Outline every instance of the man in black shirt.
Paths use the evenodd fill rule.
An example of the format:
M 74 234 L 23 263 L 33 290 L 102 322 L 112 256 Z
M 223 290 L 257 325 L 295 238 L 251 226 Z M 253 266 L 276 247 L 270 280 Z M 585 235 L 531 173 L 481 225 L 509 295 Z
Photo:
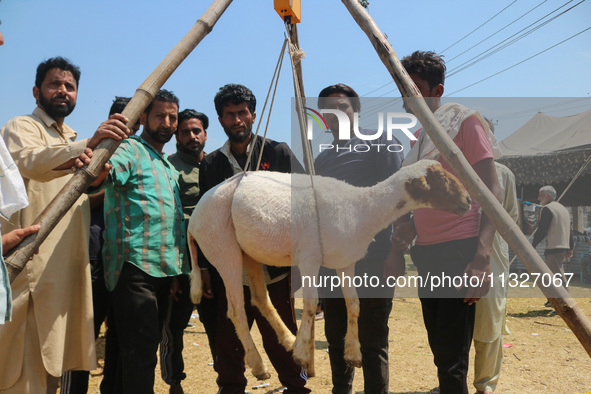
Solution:
M 219 149 L 204 157 L 200 165 L 199 182 L 201 196 L 216 185 L 244 170 L 264 170 L 284 172 L 304 172 L 302 167 L 286 144 L 253 136 L 252 127 L 256 118 L 256 99 L 250 90 L 243 85 L 229 84 L 220 89 L 214 100 L 219 120 L 229 140 Z M 218 374 L 217 383 L 222 393 L 244 393 L 247 380 L 244 375 L 245 368 L 244 351 L 242 344 L 238 338 L 233 324 L 227 317 L 227 301 L 224 286 L 218 276 L 214 276 L 214 281 L 209 280 L 214 269 L 200 254 L 199 263 L 202 270 L 204 298 L 214 293 L 218 297 L 216 347 L 216 366 Z M 263 346 L 275 369 L 282 384 L 287 387 L 286 393 L 307 393 L 311 391 L 305 387 L 307 379 L 306 371 L 294 362 L 291 352 L 287 352 L 279 343 L 274 330 L 256 308 L 251 305 L 249 289 L 245 278 L 244 286 L 245 309 L 249 325 L 255 320 L 263 338 Z M 290 268 L 265 266 L 269 296 L 280 316 L 290 330 L 295 334 L 297 328 L 291 299 L 290 280 Z M 262 154 L 260 164 L 257 169 L 257 162 L 262 149 Z M 248 155 L 252 157 L 247 168 Z

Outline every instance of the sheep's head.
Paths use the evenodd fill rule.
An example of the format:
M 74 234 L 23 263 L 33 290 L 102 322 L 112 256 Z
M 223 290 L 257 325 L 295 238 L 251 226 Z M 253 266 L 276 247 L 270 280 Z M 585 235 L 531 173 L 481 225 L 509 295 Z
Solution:
M 466 213 L 471 207 L 471 200 L 469 194 L 456 177 L 442 167 L 440 163 L 433 161 L 425 167 L 425 175 L 413 178 L 407 181 L 405 185 L 406 190 L 412 199 L 417 202 L 431 208 L 455 213 L 460 216 Z

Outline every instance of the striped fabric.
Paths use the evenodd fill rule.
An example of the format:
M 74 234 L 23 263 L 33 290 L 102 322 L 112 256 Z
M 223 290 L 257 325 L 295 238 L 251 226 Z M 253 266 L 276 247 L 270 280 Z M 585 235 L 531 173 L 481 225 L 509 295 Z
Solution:
M 184 257 L 186 245 L 185 225 L 179 192 L 178 173 L 167 159 L 166 154 L 161 154 L 139 136 L 133 136 L 123 142 L 109 161 L 114 166 L 109 176 L 101 187 L 106 189 L 105 200 L 105 223 L 103 256 L 106 287 L 110 292 L 114 289 L 124 262 L 130 262 L 152 277 L 176 276 L 182 273 L 189 273 L 188 263 Z

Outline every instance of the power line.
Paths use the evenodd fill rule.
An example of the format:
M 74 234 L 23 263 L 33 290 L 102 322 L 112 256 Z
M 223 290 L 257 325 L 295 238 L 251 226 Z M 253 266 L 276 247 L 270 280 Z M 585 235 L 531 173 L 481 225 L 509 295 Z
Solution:
M 458 40 L 448 47 L 441 51 L 441 53 L 443 53 L 457 44 L 478 30 L 507 9 L 518 1 L 519 0 L 515 0 L 496 14 L 483 23 L 475 29 L 460 39 Z
M 519 0 L 515 0 L 496 14 L 494 15 L 475 29 L 461 38 L 445 49 L 440 52 L 442 53 L 451 48 L 475 32 L 488 23 L 507 9 Z M 383 85 L 365 94 L 360 96 L 363 97 L 375 92 L 395 82 L 393 81 L 389 81 Z M 395 89 L 384 93 L 381 97 L 389 93 L 394 92 L 399 89 Z M 573 1 L 575 0 L 570 0 Z
M 523 14 L 519 17 L 503 27 L 479 42 L 452 58 L 447 61 L 448 64 L 457 58 L 486 41 L 497 34 L 504 30 L 535 10 L 536 9 L 541 6 L 549 0 L 545 0 L 539 4 Z
M 574 0 L 569 1 L 523 29 L 509 37 L 468 60 L 451 70 L 447 75 L 448 78 L 470 67 L 504 49 L 539 29 L 576 7 L 584 2 L 586 0 L 583 0 L 570 8 L 536 26 L 535 25 L 542 20 Z M 532 26 L 532 28 L 516 38 L 510 41 L 509 40 Z M 502 45 L 501 48 L 497 46 Z M 494 49 L 495 47 L 499 48 Z
M 529 117 L 533 114 L 540 112 L 542 112 L 546 114 L 558 112 L 564 112 L 573 109 L 584 108 L 589 109 L 591 106 L 588 102 L 587 104 L 577 105 L 579 106 L 573 106 L 565 108 L 557 108 L 555 107 L 560 107 L 560 105 L 556 106 L 547 106 L 543 108 L 556 108 L 555 110 L 550 110 L 540 111 L 542 108 L 538 109 L 531 109 L 526 111 L 522 111 L 519 115 L 509 114 L 506 116 L 499 117 L 498 120 L 506 120 L 518 118 L 527 116 Z M 579 100 L 581 99 L 576 99 Z
M 472 34 L 485 25 L 508 8 L 519 0 L 515 0 L 503 9 L 483 23 L 471 32 L 466 35 L 445 49 L 440 53 L 442 53 L 451 48 Z M 395 82 L 393 81 L 389 81 L 383 85 L 367 93 L 361 95 L 361 97 L 368 96 L 368 95 L 377 91 Z M 383 95 L 393 92 L 397 90 L 397 88 L 393 90 L 385 93 Z M 546 0 L 543 2 L 548 1 Z M 573 1 L 575 0 L 570 0 Z M 384 95 L 380 96 L 381 97 Z
M 472 58 L 451 70 L 446 77 L 448 78 L 468 67 L 488 57 L 502 49 L 503 49 L 507 46 L 501 48 L 465 67 L 459 70 L 457 69 L 475 59 L 496 47 L 532 26 L 573 1 L 575 0 L 570 0 L 528 26 L 502 41 L 496 44 Z M 513 1 L 513 2 L 483 23 L 477 28 L 441 52 L 443 52 L 452 47 L 489 22 L 516 2 L 517 0 Z M 490 38 L 534 10 L 548 0 L 545 1 L 524 14 L 512 22 L 483 40 L 474 46 L 463 52 L 459 55 L 451 59 L 452 60 Z M 362 97 L 366 96 L 394 83 L 394 81 L 389 81 L 383 85 L 361 96 Z M 383 97 L 398 90 L 396 86 L 395 88 L 386 92 L 378 97 Z M 531 34 L 536 29 L 527 34 Z
M 538 56 L 538 55 L 542 54 L 555 47 L 591 29 L 591 26 L 585 29 L 550 47 L 517 63 L 500 71 L 489 76 L 476 82 L 464 87 L 449 94 L 448 96 L 450 96 L 473 86 L 487 80 L 519 65 Z
M 361 96 L 361 97 L 368 96 L 368 95 L 377 91 L 395 82 L 393 81 L 391 81 L 369 92 L 362 95 Z
M 533 108 L 525 109 L 510 113 L 504 115 L 505 118 L 509 118 L 521 116 L 525 114 L 530 114 L 533 112 L 540 112 L 545 109 L 548 108 L 554 108 L 569 104 L 581 100 L 581 98 L 577 98 L 566 101 L 560 104 L 557 104 L 553 103 L 548 105 L 542 106 L 537 106 Z
M 482 58 L 475 61 L 474 63 L 460 69 L 451 70 L 452 72 L 448 77 L 454 75 L 468 67 L 503 49 L 530 34 L 571 10 L 586 1 L 583 0 L 573 6 L 530 30 L 489 54 Z M 463 88 L 453 92 L 446 96 L 452 95 L 500 74 L 549 50 L 589 30 L 588 28 L 524 60 Z M 502 44 L 513 37 L 546 18 L 575 0 L 570 0 L 523 29 L 478 55 L 457 67 L 460 67 L 490 50 Z M 493 36 L 507 27 L 539 7 L 538 5 L 517 19 L 493 34 Z M 368 95 L 393 83 L 395 81 L 391 81 L 368 93 Z M 380 95 L 380 97 L 396 92 L 398 89 L 397 87 Z M 374 107 L 383 108 L 388 105 L 378 104 Z M 487 21 L 483 25 L 494 18 L 499 12 Z M 484 41 L 491 37 L 492 35 L 483 40 Z M 504 9 L 513 4 L 512 3 Z

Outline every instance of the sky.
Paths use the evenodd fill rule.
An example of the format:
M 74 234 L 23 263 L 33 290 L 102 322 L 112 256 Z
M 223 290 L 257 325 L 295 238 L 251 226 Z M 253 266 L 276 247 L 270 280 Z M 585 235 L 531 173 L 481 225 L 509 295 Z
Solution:
M 591 29 L 591 1 L 519 0 L 482 1 L 432 0 L 405 2 L 389 0 L 371 0 L 368 10 L 378 26 L 386 35 L 400 58 L 418 49 L 443 53 L 447 62 L 446 99 L 496 98 L 478 108 L 496 123 L 498 140 L 511 134 L 540 110 L 554 116 L 572 115 L 591 108 Z M 76 109 L 65 121 L 84 138 L 90 137 L 107 115 L 114 96 L 132 96 L 140 85 L 211 4 L 210 0 L 100 0 L 0 0 L 0 28 L 6 43 L 0 49 L 0 126 L 14 116 L 31 113 L 35 106 L 32 91 L 36 67 L 43 60 L 58 55 L 67 57 L 82 70 Z M 250 88 L 257 98 L 259 119 L 284 38 L 285 29 L 270 0 L 235 0 L 215 26 L 164 85 L 180 98 L 180 109 L 193 108 L 211 117 L 206 151 L 212 151 L 223 144 L 225 137 L 217 119 L 212 99 L 220 87 L 228 83 L 241 83 Z M 399 98 L 391 77 L 366 36 L 340 1 L 324 0 L 302 0 L 302 22 L 298 25 L 300 44 L 306 55 L 302 62 L 305 91 L 311 98 L 326 86 L 341 82 L 350 85 L 367 101 L 374 97 Z M 286 58 L 283 65 L 268 130 L 268 138 L 290 143 L 296 152 L 301 151 L 291 133 L 291 100 L 294 95 L 290 66 Z M 465 63 L 511 36 L 515 38 L 546 21 L 545 25 L 470 67 L 450 75 Z M 175 149 L 173 141 L 164 148 L 172 154 Z M 558 44 L 583 30 L 578 36 Z M 486 81 L 469 86 L 490 76 Z

